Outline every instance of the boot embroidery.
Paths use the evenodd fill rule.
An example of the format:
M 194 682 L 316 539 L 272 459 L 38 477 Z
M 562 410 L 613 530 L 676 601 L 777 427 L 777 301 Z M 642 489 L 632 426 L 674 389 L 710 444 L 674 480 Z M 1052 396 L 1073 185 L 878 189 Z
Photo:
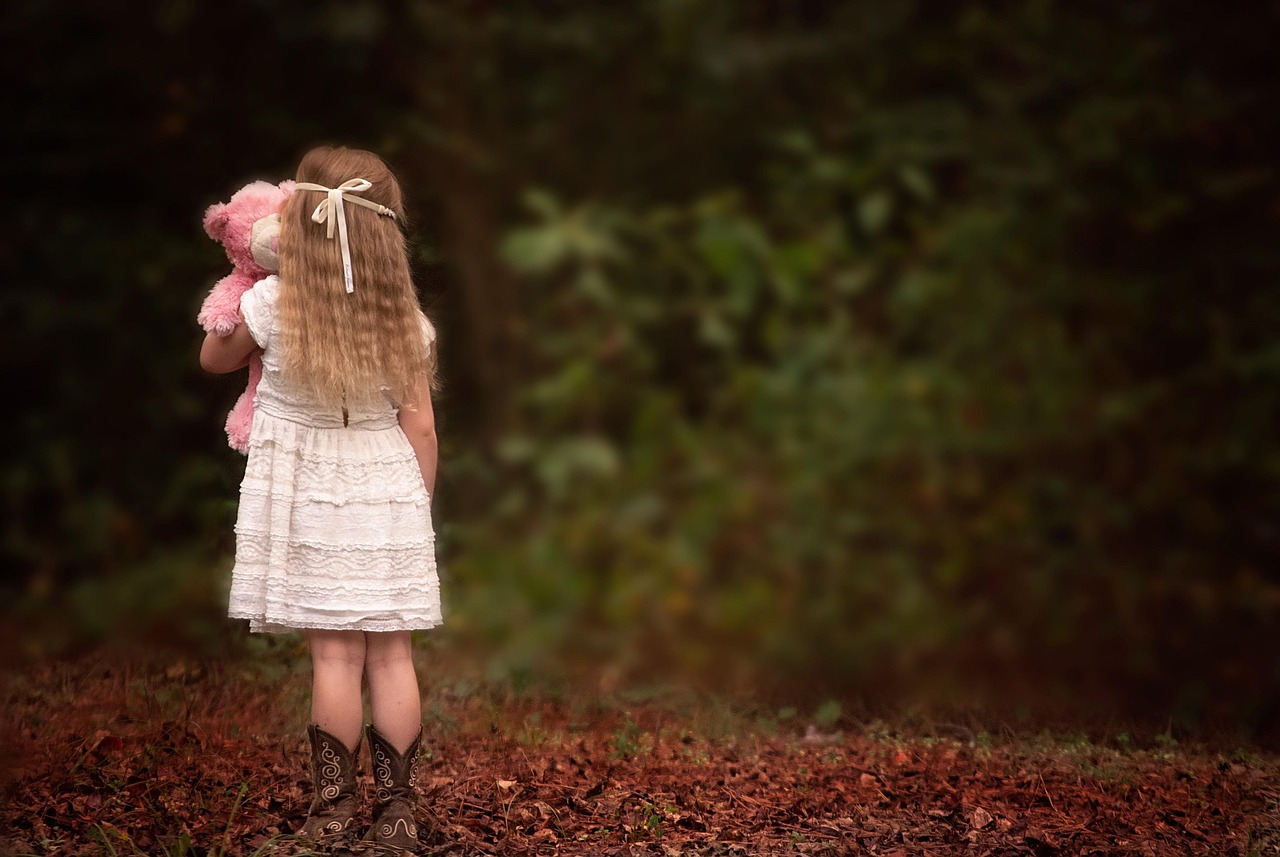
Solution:
M 391 760 L 382 747 L 375 743 L 371 742 L 373 750 L 372 756 L 375 770 L 376 790 L 376 800 L 380 802 L 386 802 L 391 799 L 390 786 L 392 779 Z
M 336 751 L 326 743 L 322 748 L 320 755 L 321 762 L 319 779 L 323 786 L 320 793 L 327 800 L 335 800 L 341 793 L 342 780 L 340 760 Z
M 403 827 L 406 835 L 413 837 L 417 837 L 417 827 L 403 818 L 396 818 L 394 824 L 383 824 L 381 830 L 382 836 L 389 838 L 394 835 Z

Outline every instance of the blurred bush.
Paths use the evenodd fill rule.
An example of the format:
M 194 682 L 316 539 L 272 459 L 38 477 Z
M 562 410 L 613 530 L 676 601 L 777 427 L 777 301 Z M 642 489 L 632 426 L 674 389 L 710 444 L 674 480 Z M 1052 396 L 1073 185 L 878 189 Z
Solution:
M 56 288 L 5 295 L 23 333 L 11 356 L 29 373 L 50 362 L 50 382 L 16 424 L 27 457 L 6 473 L 7 545 L 28 565 L 27 598 L 193 546 L 225 558 L 237 463 L 218 447 L 217 418 L 235 392 L 195 378 L 190 317 L 218 256 L 198 235 L 199 209 L 252 175 L 282 175 L 307 143 L 333 137 L 383 151 L 415 195 L 417 264 L 445 336 L 445 454 L 439 506 L 451 635 L 495 648 L 494 675 L 534 675 L 569 657 L 640 675 L 677 669 L 744 690 L 826 694 L 943 682 L 940 693 L 1089 699 L 1106 709 L 1268 727 L 1280 701 L 1280 675 L 1268 654 L 1279 603 L 1275 427 L 1280 395 L 1276 126 L 1268 105 L 1278 82 L 1269 44 L 1254 19 L 1190 3 L 1119 2 L 1099 11 L 1041 1 L 939 10 L 913 4 L 653 2 L 625 14 L 586 4 L 483 8 L 457 3 L 341 4 L 308 14 L 265 0 L 212 11 L 177 3 L 152 4 L 143 18 L 170 37 L 110 82 L 125 116 L 34 114 L 25 131 L 46 144 L 36 169 L 76 204 L 35 200 L 17 216 Z M 6 14 L 34 39 L 8 61 L 29 62 L 62 44 L 49 7 L 27 2 Z M 148 183 L 107 226 L 82 183 L 113 171 Z M 111 46 L 108 39 L 43 80 L 39 98 L 78 92 Z M 275 76 L 263 89 L 257 64 L 211 71 L 190 61 L 233 39 Z M 91 130 L 119 137 L 127 117 L 149 128 L 110 158 L 80 146 Z M 143 38 L 115 21 L 97 20 L 118 41 Z

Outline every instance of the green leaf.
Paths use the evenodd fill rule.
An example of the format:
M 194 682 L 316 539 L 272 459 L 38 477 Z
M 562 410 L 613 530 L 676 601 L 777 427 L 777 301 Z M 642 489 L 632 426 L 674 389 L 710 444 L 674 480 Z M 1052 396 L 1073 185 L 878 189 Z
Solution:
M 522 196 L 522 203 L 531 211 L 548 220 L 560 217 L 562 212 L 560 205 L 553 194 L 547 188 L 528 188 Z
M 920 200 L 926 202 L 932 202 L 935 196 L 935 190 L 932 182 L 928 175 L 920 168 L 912 165 L 901 167 L 899 177 L 904 187 Z
M 858 213 L 859 221 L 867 232 L 874 235 L 879 233 L 888 222 L 892 214 L 893 208 L 893 198 L 887 191 L 877 191 L 862 198 L 858 207 Z
M 821 704 L 815 713 L 814 718 L 816 724 L 822 728 L 829 728 L 835 724 L 842 716 L 842 706 L 840 702 L 833 699 L 829 699 Z
M 565 259 L 569 246 L 565 236 L 558 228 L 551 226 L 521 228 L 513 230 L 503 240 L 500 251 L 503 258 L 516 269 L 535 274 L 547 273 Z

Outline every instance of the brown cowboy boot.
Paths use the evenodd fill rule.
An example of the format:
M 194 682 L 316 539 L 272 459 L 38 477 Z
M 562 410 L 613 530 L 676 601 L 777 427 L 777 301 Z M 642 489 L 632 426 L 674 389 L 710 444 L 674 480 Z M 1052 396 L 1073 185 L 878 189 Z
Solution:
M 346 830 L 353 821 L 357 808 L 356 779 L 356 761 L 360 746 L 359 739 L 355 749 L 349 751 L 341 741 L 312 723 L 308 728 L 312 751 L 313 783 L 315 793 L 307 818 L 297 833 L 301 836 L 314 839 Z
M 369 724 L 367 728 L 370 746 L 375 788 L 375 799 L 372 824 L 365 838 L 381 845 L 415 853 L 418 845 L 416 823 L 414 819 L 414 810 L 416 806 L 416 775 L 422 735 L 421 729 L 404 753 L 399 752 Z

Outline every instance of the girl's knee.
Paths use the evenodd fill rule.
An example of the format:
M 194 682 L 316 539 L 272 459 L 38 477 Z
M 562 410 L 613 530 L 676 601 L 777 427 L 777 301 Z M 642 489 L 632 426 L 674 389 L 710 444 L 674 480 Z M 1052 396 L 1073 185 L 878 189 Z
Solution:
M 313 662 L 327 664 L 361 666 L 365 659 L 365 638 L 362 631 L 338 631 L 316 630 L 309 633 L 310 650 Z
M 407 631 L 398 631 L 394 632 L 366 632 L 365 662 L 371 666 L 378 666 L 400 662 L 412 662 L 411 634 Z

